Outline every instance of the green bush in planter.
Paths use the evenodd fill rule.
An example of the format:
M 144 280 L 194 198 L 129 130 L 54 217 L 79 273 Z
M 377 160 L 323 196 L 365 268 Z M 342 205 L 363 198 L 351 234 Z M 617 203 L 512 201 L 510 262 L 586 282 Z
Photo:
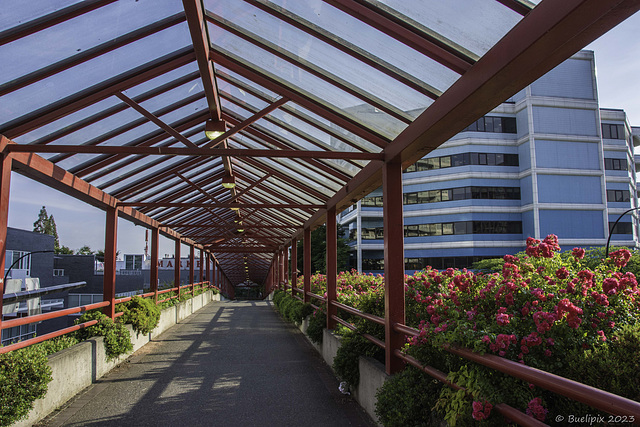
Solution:
M 384 350 L 369 341 L 356 333 L 350 331 L 342 337 L 341 344 L 333 361 L 333 368 L 338 376 L 345 381 L 351 386 L 356 387 L 359 382 L 359 355 L 373 357 L 379 360 L 384 358 Z
M 306 333 L 313 342 L 317 344 L 322 344 L 323 340 L 323 330 L 326 325 L 326 311 L 321 307 L 312 313 L 309 319 L 309 324 Z
M 132 324 L 133 328 L 137 333 L 146 334 L 150 333 L 158 324 L 160 316 L 160 310 L 152 300 L 136 296 L 124 303 L 118 304 L 116 308 L 116 312 L 122 311 L 124 313 L 121 318 L 123 322 Z
M 98 320 L 97 324 L 80 330 L 76 332 L 76 338 L 82 341 L 95 336 L 104 336 L 105 351 L 108 361 L 134 350 L 129 332 L 119 320 L 115 322 L 101 312 L 96 310 L 92 310 L 83 314 L 81 317 L 74 322 L 78 324 L 93 320 Z
M 376 394 L 376 414 L 382 424 L 386 427 L 425 426 L 439 425 L 438 421 L 443 418 L 432 410 L 436 403 L 438 396 L 443 385 L 423 372 L 412 366 L 409 366 L 385 382 Z

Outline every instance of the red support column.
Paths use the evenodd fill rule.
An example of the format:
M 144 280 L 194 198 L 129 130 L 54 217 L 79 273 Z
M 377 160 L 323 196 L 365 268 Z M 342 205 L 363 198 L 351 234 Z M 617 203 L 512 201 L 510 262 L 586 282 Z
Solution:
M 331 303 L 336 301 L 337 295 L 336 286 L 337 288 L 337 236 L 336 209 L 333 207 L 327 211 L 326 228 L 326 271 L 327 293 L 327 329 L 335 329 L 336 323 L 332 316 L 337 315 L 337 308 Z
M 293 238 L 291 245 L 291 276 L 292 296 L 296 296 L 297 280 L 297 239 Z
M 211 282 L 214 282 L 213 268 L 213 264 L 217 263 L 216 262 L 215 257 L 214 259 L 213 255 L 210 255 L 209 261 L 207 265 L 207 269 L 209 270 L 209 277 L 211 277 Z
M 4 283 L 6 244 L 8 221 L 8 215 L 12 159 L 7 155 L 0 154 L 0 240 L 0 296 L 4 294 Z M 0 328 L 2 323 L 2 309 L 3 303 L 2 298 L 0 298 Z M 4 149 L 5 142 L 4 138 L 0 136 L 0 149 Z
M 404 274 L 404 243 L 402 167 L 399 161 L 385 163 L 383 170 L 383 215 L 384 237 L 384 268 L 385 298 L 385 335 L 386 355 L 385 360 L 386 372 L 390 375 L 403 369 L 403 362 L 394 355 L 394 351 L 402 348 L 404 341 L 404 335 L 395 331 L 393 327 L 398 323 L 405 324 Z
M 280 265 L 279 256 L 279 252 L 278 250 L 275 254 L 274 261 L 275 285 L 278 290 L 280 287 Z
M 200 259 L 199 276 L 200 279 L 198 280 L 201 282 L 205 281 L 203 267 L 204 269 L 204 252 L 201 248 L 200 250 L 200 254 L 199 259 Z
M 151 236 L 151 249 L 150 272 L 150 292 L 155 292 L 154 300 L 157 304 L 158 296 L 158 265 L 159 239 L 159 228 L 152 228 Z
M 283 265 L 284 275 L 283 273 L 285 285 L 289 285 L 289 262 L 288 258 L 289 252 L 287 247 L 283 247 Z
M 303 236 L 304 236 L 303 245 L 303 266 L 304 294 L 304 303 L 310 302 L 310 298 L 308 294 L 311 290 L 310 286 L 311 278 L 311 232 L 310 228 L 305 228 Z
M 194 285 L 195 284 L 194 279 L 194 268 L 195 254 L 195 250 L 194 246 L 190 246 L 189 265 L 189 282 L 191 285 L 191 292 L 193 296 L 195 288 Z
M 204 268 L 204 280 L 207 281 L 212 282 L 212 278 L 210 281 L 208 265 L 209 265 L 210 260 L 210 256 L 209 253 L 206 253 L 205 255 Z
M 180 289 L 180 271 L 181 267 L 180 262 L 180 253 L 181 247 L 180 249 L 181 244 L 180 240 L 176 239 L 175 241 L 174 260 L 175 258 L 174 271 L 174 287 L 178 287 L 178 300 L 180 297 L 181 292 Z
M 215 278 L 216 278 L 216 275 L 219 269 L 217 262 L 214 262 L 212 266 L 213 272 L 212 277 Z M 217 286 L 218 282 L 214 280 L 213 280 L 211 284 Z
M 113 319 L 115 316 L 115 300 L 116 278 L 116 263 L 118 210 L 114 207 L 108 207 L 106 213 L 105 240 L 104 274 L 103 279 L 103 301 L 110 301 L 110 305 L 103 308 L 103 313 Z

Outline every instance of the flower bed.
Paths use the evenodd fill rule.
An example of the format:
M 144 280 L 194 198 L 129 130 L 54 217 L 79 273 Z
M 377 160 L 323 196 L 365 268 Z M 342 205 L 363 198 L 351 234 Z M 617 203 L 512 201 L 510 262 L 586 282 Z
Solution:
M 544 240 L 528 239 L 526 252 L 517 256 L 506 255 L 501 273 L 477 274 L 464 270 L 437 271 L 429 268 L 406 278 L 406 324 L 419 329 L 419 335 L 408 340 L 404 350 L 422 362 L 448 373 L 451 380 L 467 389 L 467 394 L 443 387 L 434 407 L 451 424 L 463 425 L 481 421 L 486 424 L 504 425 L 504 420 L 492 410 L 492 405 L 504 402 L 548 423 L 557 415 L 594 413 L 594 410 L 524 382 L 467 361 L 442 350 L 442 344 L 454 343 L 482 353 L 490 353 L 591 385 L 640 402 L 640 319 L 640 292 L 634 273 L 620 271 L 630 259 L 629 251 L 622 249 L 611 253 L 610 257 L 591 270 L 583 264 L 584 250 L 576 247 L 569 256 L 560 256 L 557 236 L 551 235 Z M 338 276 L 338 301 L 368 313 L 382 316 L 384 312 L 384 291 L 381 278 L 351 272 Z M 342 316 L 365 332 L 383 338 L 383 328 L 358 318 Z M 324 290 L 316 289 L 315 293 L 323 294 Z

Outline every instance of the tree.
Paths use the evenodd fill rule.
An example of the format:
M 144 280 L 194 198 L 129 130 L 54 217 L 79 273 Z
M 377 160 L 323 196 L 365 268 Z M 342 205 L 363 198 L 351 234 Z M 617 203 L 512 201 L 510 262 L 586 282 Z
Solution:
M 315 273 L 320 273 L 324 274 L 326 271 L 326 225 L 322 225 L 311 232 L 311 271 Z M 346 242 L 346 239 L 342 237 L 344 234 L 342 230 L 342 226 L 338 223 L 337 228 L 337 271 L 347 271 L 349 259 L 349 247 Z M 297 255 L 299 270 L 303 272 L 303 242 L 301 239 L 298 243 Z
M 54 251 L 58 251 L 60 246 L 59 243 L 59 239 L 57 231 L 57 227 L 53 216 L 52 214 L 49 218 L 46 229 L 45 234 L 49 234 L 53 236 L 54 236 Z
M 70 248 L 66 246 L 62 246 L 58 248 L 55 253 L 57 254 L 72 255 L 74 254 L 73 250 Z
M 76 255 L 93 255 L 94 253 L 90 248 L 89 246 L 85 245 L 76 251 Z
M 46 234 L 47 226 L 49 221 L 49 217 L 47 213 L 46 208 L 45 206 L 42 206 L 37 219 L 33 224 L 34 227 L 33 230 L 35 232 Z

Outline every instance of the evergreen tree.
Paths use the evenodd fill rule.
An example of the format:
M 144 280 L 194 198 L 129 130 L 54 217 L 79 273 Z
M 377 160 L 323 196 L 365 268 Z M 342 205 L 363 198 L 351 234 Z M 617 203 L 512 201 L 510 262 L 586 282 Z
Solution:
M 85 245 L 76 251 L 76 255 L 91 255 L 95 253 L 90 249 L 90 247 L 86 245 Z
M 320 273 L 325 274 L 326 270 L 326 225 L 322 225 L 311 232 L 311 269 L 312 273 Z M 337 271 L 347 271 L 349 259 L 349 248 L 346 242 L 346 239 L 342 237 L 344 233 L 341 225 L 337 224 Z M 302 239 L 298 241 L 297 260 L 298 269 L 302 275 L 303 269 L 303 242 Z
M 46 234 L 52 235 L 54 238 L 54 251 L 56 252 L 58 251 L 60 247 L 59 243 L 59 239 L 57 231 L 57 227 L 53 215 L 51 215 L 48 220 L 48 221 L 45 233 Z
M 46 231 L 49 220 L 49 217 L 47 213 L 45 205 L 44 207 L 43 205 L 38 215 L 38 219 L 34 222 L 33 227 L 34 225 L 33 231 L 35 232 L 47 234 Z

